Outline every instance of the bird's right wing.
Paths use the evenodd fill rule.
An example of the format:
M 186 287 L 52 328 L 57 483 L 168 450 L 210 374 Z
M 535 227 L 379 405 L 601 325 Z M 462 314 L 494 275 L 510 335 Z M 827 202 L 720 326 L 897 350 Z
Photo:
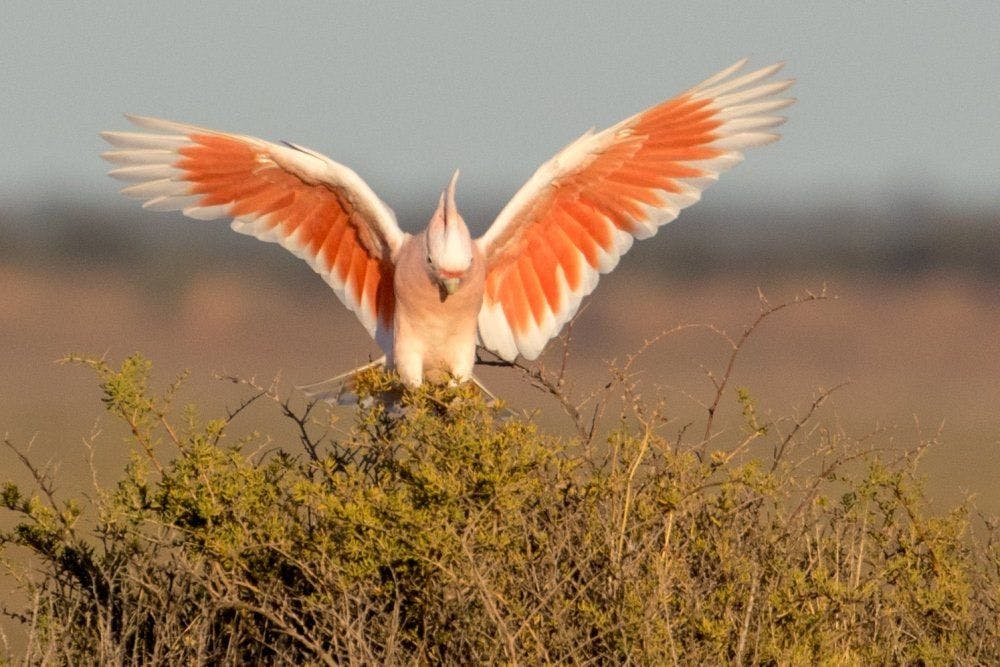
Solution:
M 271 242 L 277 242 L 305 261 L 328 282 L 342 302 L 354 312 L 383 350 L 390 351 L 392 338 L 394 255 L 406 236 L 399 228 L 393 213 L 355 172 L 311 150 L 293 145 L 279 145 L 248 136 L 229 134 L 185 124 L 145 117 L 127 116 L 135 125 L 154 132 L 102 132 L 102 136 L 115 148 L 101 156 L 119 166 L 110 172 L 110 176 L 135 183 L 121 191 L 127 196 L 145 201 L 142 207 L 160 211 L 180 210 L 189 217 L 205 220 L 228 217 L 234 230 Z
M 765 81 L 782 67 L 778 64 L 735 77 L 745 59 L 674 98 L 598 133 L 588 132 L 542 166 L 504 208 L 486 234 L 477 241 L 488 263 L 484 302 L 478 320 L 481 344 L 510 361 L 520 354 L 529 359 L 536 359 L 546 344 L 576 312 L 582 299 L 595 288 L 600 274 L 610 272 L 635 239 L 648 238 L 684 208 L 700 200 L 701 191 L 743 158 L 742 150 L 778 139 L 770 130 L 785 119 L 771 113 L 794 102 L 779 96 L 793 81 Z

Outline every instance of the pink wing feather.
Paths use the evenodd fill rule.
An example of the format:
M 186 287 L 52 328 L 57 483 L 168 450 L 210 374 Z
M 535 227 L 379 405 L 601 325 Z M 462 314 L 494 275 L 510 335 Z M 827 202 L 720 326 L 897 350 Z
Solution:
M 198 127 L 151 118 L 128 116 L 136 125 L 159 133 L 103 132 L 103 137 L 117 149 L 103 154 L 103 158 L 122 166 L 109 173 L 119 179 L 138 182 L 122 191 L 125 195 L 143 200 L 145 208 L 156 210 L 181 210 L 186 216 L 206 220 L 231 216 L 233 229 L 283 246 L 305 260 L 329 283 L 343 303 L 355 313 L 385 351 L 391 347 L 394 302 L 393 283 L 393 256 L 404 238 L 391 211 L 354 172 L 313 151 L 295 146 L 282 146 L 251 137 L 222 133 Z
M 743 158 L 741 149 L 775 141 L 778 135 L 763 131 L 782 123 L 785 118 L 768 114 L 794 103 L 794 99 L 775 97 L 794 83 L 790 80 L 761 83 L 780 69 L 782 62 L 732 79 L 747 61 L 743 60 L 674 98 L 599 133 L 588 132 L 541 167 L 513 198 L 479 242 L 487 263 L 486 291 L 478 322 L 481 344 L 511 361 L 519 354 L 533 360 L 576 312 L 582 299 L 595 288 L 600 274 L 610 272 L 635 239 L 647 238 L 678 215 L 680 210 L 700 200 L 700 192 Z

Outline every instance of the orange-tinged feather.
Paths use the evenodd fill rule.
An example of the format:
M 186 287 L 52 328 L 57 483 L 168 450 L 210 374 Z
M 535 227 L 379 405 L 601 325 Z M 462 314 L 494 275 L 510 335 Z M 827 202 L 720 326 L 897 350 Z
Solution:
M 243 183 L 247 182 L 246 169 L 241 169 L 224 172 L 190 171 L 185 173 L 184 179 L 193 183 L 197 183 L 209 189 L 227 184 Z M 260 184 L 264 184 L 261 180 Z
M 377 260 L 369 257 L 367 265 L 364 284 L 362 288 L 363 300 L 362 302 L 364 307 L 377 316 L 378 314 L 377 292 L 379 283 L 379 269 Z
M 639 218 L 644 216 L 644 211 L 639 205 L 625 196 L 621 193 L 616 194 L 614 190 L 614 184 L 606 184 L 601 188 L 594 188 L 580 193 L 580 204 L 585 208 L 589 207 L 611 220 L 614 225 L 620 229 L 628 231 L 631 227 L 633 218 Z M 605 232 L 610 242 L 611 230 L 605 227 Z
M 241 142 L 233 142 L 232 145 L 222 146 L 208 146 L 201 144 L 195 144 L 180 148 L 178 152 L 182 157 L 196 162 L 201 165 L 209 166 L 220 165 L 227 163 L 247 167 L 258 162 L 260 153 Z
M 664 164 L 651 167 L 642 162 L 637 167 L 636 173 L 642 173 L 637 170 L 658 172 L 664 182 L 672 184 L 674 178 L 698 178 L 706 175 L 702 169 L 696 167 L 674 162 L 669 162 Z
M 723 153 L 723 151 L 705 146 L 701 146 L 677 148 L 659 148 L 648 143 L 643 146 L 641 155 L 644 160 L 654 160 L 664 162 L 672 162 L 705 160 L 717 157 Z
M 337 258 L 340 252 L 343 239 L 347 230 L 348 225 L 345 215 L 337 209 L 330 207 L 328 211 L 326 208 L 317 215 L 326 217 L 329 228 L 328 234 L 322 245 L 321 250 L 327 263 L 331 271 L 335 269 L 337 262 Z
M 290 202 L 288 192 L 269 184 L 264 188 L 251 195 L 243 195 L 234 204 L 231 214 L 237 216 L 253 214 L 257 216 L 261 216 L 277 208 L 282 208 Z
M 254 153 L 254 149 L 251 145 L 244 141 L 235 137 L 222 134 L 215 134 L 198 133 L 189 135 L 189 139 L 196 144 L 202 147 L 213 149 L 221 153 L 241 154 Z
M 581 188 L 591 187 L 599 182 L 609 174 L 613 172 L 632 161 L 642 146 L 643 139 L 639 137 L 631 137 L 609 147 L 579 173 L 573 179 L 575 186 Z
M 562 210 L 585 231 L 587 236 L 595 241 L 599 246 L 605 250 L 609 249 L 613 241 L 612 234 L 607 221 L 600 211 L 583 201 L 566 198 L 559 202 Z M 570 234 L 571 238 L 577 241 L 577 236 Z M 574 231 L 577 227 L 570 226 Z
M 499 270 L 495 269 L 489 271 L 486 277 L 485 292 L 485 297 L 495 302 L 498 298 L 498 294 L 502 283 L 503 272 Z
M 623 167 L 610 174 L 608 178 L 615 181 L 639 187 L 654 189 L 663 189 L 668 185 L 672 184 L 671 177 L 663 170 L 633 166 L 628 168 Z
M 226 204 L 244 199 L 268 188 L 269 183 L 257 181 L 248 181 L 243 178 L 233 178 L 223 184 L 217 185 L 209 183 L 201 184 L 195 184 L 191 189 L 194 194 L 206 194 L 205 198 L 200 201 L 200 206 L 210 206 Z
M 357 235 L 353 227 L 349 225 L 344 225 L 344 231 L 340 241 L 335 260 L 333 262 L 333 269 L 340 283 L 344 284 L 348 273 L 350 260 L 356 243 Z
M 714 112 L 705 111 L 693 114 L 683 119 L 642 116 L 632 130 L 637 134 L 643 134 L 651 136 L 664 136 L 668 135 L 676 139 L 714 132 L 722 123 L 714 117 Z
M 182 160 L 187 160 L 197 164 L 220 164 L 225 163 L 246 165 L 255 162 L 258 154 L 251 148 L 238 142 L 234 142 L 233 146 L 212 146 L 196 143 L 183 146 L 177 150 Z
M 332 230 L 329 225 L 325 224 L 319 219 L 318 209 L 314 209 L 300 216 L 294 229 L 301 230 L 298 237 L 305 246 L 312 257 L 316 259 L 324 268 L 329 269 L 328 259 L 322 250 Z
M 652 149 L 689 149 L 704 145 L 709 144 L 717 138 L 715 134 L 711 132 L 705 132 L 689 135 L 669 135 L 664 137 L 653 135 L 643 144 Z
M 295 200 L 284 210 L 277 217 L 283 231 L 287 233 L 307 224 L 311 215 L 313 215 L 318 207 L 316 201 L 310 197 L 308 192 L 294 191 L 296 195 Z M 318 252 L 318 246 L 314 248 L 310 248 L 314 255 Z
M 356 247 L 350 247 L 350 253 L 344 261 L 344 265 L 347 267 L 344 271 L 344 294 L 346 294 L 348 299 L 353 299 L 357 302 L 358 296 L 358 285 L 353 282 L 355 277 L 359 260 Z
M 544 321 L 547 305 L 542 286 L 527 255 L 522 255 L 517 262 L 517 267 L 531 313 L 536 324 L 540 324 Z
M 547 240 L 564 272 L 568 286 L 572 290 L 577 290 L 582 281 L 582 257 L 580 251 L 562 228 L 556 225 L 551 225 L 543 230 L 544 235 Z
M 599 244 L 582 224 L 563 210 L 559 209 L 553 212 L 553 219 L 550 224 L 558 225 L 579 251 L 583 254 L 584 258 L 590 266 L 596 268 L 599 264 L 601 249 Z
M 318 256 L 322 247 L 329 237 L 332 231 L 332 226 L 329 220 L 324 219 L 321 214 L 327 206 L 318 206 L 313 205 L 307 209 L 305 214 L 297 218 L 295 228 L 300 229 L 301 239 L 314 255 Z M 337 210 L 331 202 L 328 209 Z
M 505 275 L 505 279 L 501 280 L 498 290 L 496 301 L 501 304 L 507 321 L 512 330 L 517 326 L 515 315 L 513 292 L 510 282 Z
M 248 147 L 220 150 L 216 148 L 197 145 L 181 147 L 177 152 L 183 157 L 175 164 L 180 167 L 194 171 L 204 171 L 208 172 L 226 170 L 233 168 L 250 169 L 260 165 L 257 154 Z
M 713 109 L 706 108 L 712 100 L 703 100 L 691 101 L 687 96 L 680 96 L 649 109 L 639 115 L 637 124 L 655 124 L 660 123 L 667 125 L 678 126 L 690 121 L 696 122 L 712 116 L 716 113 Z
M 343 276 L 342 281 L 344 285 L 345 293 L 348 293 L 349 298 L 354 298 L 353 287 L 350 283 L 354 266 L 357 260 L 354 246 L 346 245 L 346 255 L 343 259 Z
M 230 211 L 231 216 L 238 217 L 252 214 L 260 217 L 287 207 L 294 199 L 294 193 L 271 186 L 251 196 L 240 198 Z
M 516 266 L 512 266 L 507 272 L 501 293 L 501 299 L 508 322 L 515 333 L 522 333 L 527 330 L 530 314 L 519 272 Z
M 394 293 L 394 268 L 391 262 L 387 260 L 383 260 L 379 262 L 379 278 L 377 294 L 377 311 L 379 321 L 384 328 L 388 329 L 392 327 L 393 321 L 395 300 Z
M 609 178 L 603 190 L 613 196 L 618 200 L 630 200 L 643 203 L 652 206 L 661 206 L 664 202 L 654 191 L 648 188 L 635 186 L 621 181 L 615 178 L 613 173 Z M 636 209 L 640 215 L 642 210 Z
M 357 302 L 361 304 L 366 274 L 368 269 L 369 255 L 360 245 L 355 247 L 355 261 L 352 270 L 352 278 L 355 289 L 355 297 Z
M 693 112 L 704 106 L 704 104 L 692 103 L 689 97 L 685 95 L 681 95 L 661 103 L 650 108 L 640 114 L 638 118 L 643 119 L 665 117 L 682 118 L 688 114 Z
M 552 249 L 542 238 L 538 232 L 534 231 L 528 245 L 528 256 L 533 266 L 535 275 L 539 281 L 544 295 L 549 305 L 551 311 L 555 314 L 559 313 L 562 307 L 563 299 L 562 289 L 557 277 L 559 261 Z
M 185 158 L 174 163 L 173 166 L 186 172 L 185 177 L 189 180 L 205 180 L 240 173 L 244 174 L 253 167 L 249 165 L 230 160 L 209 161 L 193 158 Z

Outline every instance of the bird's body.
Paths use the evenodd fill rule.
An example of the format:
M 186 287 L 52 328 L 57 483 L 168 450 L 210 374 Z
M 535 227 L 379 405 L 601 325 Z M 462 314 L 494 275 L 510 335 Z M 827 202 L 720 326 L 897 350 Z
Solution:
M 396 370 L 405 384 L 412 386 L 420 384 L 422 378 L 439 379 L 442 372 L 463 381 L 471 377 L 475 358 L 477 317 L 482 304 L 485 285 L 485 259 L 475 245 L 468 275 L 456 291 L 449 295 L 426 268 L 426 231 L 405 240 L 396 259 L 395 281 L 396 305 L 394 316 L 394 344 L 388 365 Z
M 103 156 L 119 166 L 110 175 L 136 183 L 122 191 L 154 210 L 178 210 L 198 220 L 231 217 L 234 230 L 283 245 L 314 268 L 358 317 L 386 355 L 386 363 L 410 387 L 443 374 L 462 381 L 472 376 L 477 343 L 510 361 L 520 355 L 533 360 L 579 308 L 580 301 L 595 288 L 600 274 L 610 272 L 635 239 L 647 238 L 701 197 L 700 192 L 743 158 L 741 149 L 777 140 L 768 130 L 785 120 L 769 113 L 788 106 L 795 100 L 776 96 L 792 84 L 791 80 L 766 82 L 782 64 L 735 76 L 745 63 L 744 59 L 676 97 L 600 132 L 588 131 L 539 168 L 502 211 L 483 237 L 473 240 L 455 204 L 455 174 L 426 230 L 413 236 L 401 231 L 392 212 L 353 171 L 309 149 L 152 118 L 128 117 L 149 133 L 105 132 L 102 136 L 116 148 Z

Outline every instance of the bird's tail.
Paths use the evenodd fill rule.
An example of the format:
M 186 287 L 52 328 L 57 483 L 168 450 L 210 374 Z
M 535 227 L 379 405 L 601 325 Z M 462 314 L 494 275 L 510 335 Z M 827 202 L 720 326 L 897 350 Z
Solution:
M 329 404 L 344 405 L 357 405 L 359 401 L 354 382 L 357 373 L 376 367 L 386 367 L 386 355 L 378 359 L 326 380 L 310 384 L 294 387 L 303 393 L 309 400 L 318 402 L 322 401 Z M 497 397 L 473 374 L 470 379 L 490 401 L 497 402 Z M 378 398 L 386 403 L 399 403 L 400 393 L 390 392 Z
M 489 390 L 474 374 L 470 375 L 470 379 L 479 389 L 491 402 L 495 403 L 499 400 L 494 393 Z
M 345 405 L 356 405 L 358 401 L 358 396 L 354 390 L 354 378 L 357 373 L 376 367 L 386 367 L 386 356 L 385 355 L 375 360 L 329 379 L 310 384 L 297 386 L 295 388 L 300 391 L 309 399 L 313 401 L 322 401 L 330 404 Z

